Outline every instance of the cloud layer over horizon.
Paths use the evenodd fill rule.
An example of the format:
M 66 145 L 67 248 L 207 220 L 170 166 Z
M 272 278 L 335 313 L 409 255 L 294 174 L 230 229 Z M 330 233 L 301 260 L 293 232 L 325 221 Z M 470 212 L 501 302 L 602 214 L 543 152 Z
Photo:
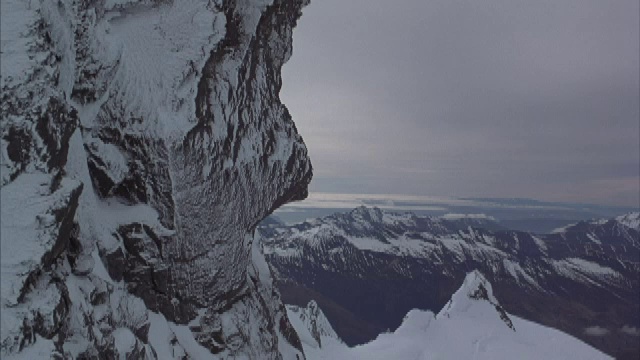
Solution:
M 511 1 L 489 0 L 485 1 L 357 0 L 315 0 L 306 9 L 294 33 L 294 57 L 284 66 L 282 96 L 309 148 L 315 174 L 310 191 L 353 193 L 392 193 L 462 197 L 525 197 L 550 200 L 638 206 L 640 200 L 639 3 L 633 0 Z

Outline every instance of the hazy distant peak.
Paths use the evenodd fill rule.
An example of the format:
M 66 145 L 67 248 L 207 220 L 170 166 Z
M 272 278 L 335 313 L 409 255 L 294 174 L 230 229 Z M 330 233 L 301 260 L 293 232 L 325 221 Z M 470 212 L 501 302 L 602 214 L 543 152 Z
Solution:
M 478 214 L 467 214 L 447 213 L 449 214 L 442 215 L 440 218 L 447 220 L 471 219 L 486 220 L 496 221 L 497 220 L 493 217 L 482 213 Z
M 637 229 L 635 230 L 640 230 L 640 212 L 632 212 L 627 214 L 616 217 L 616 219 L 615 220 L 624 225 L 630 228 Z
M 377 207 L 367 207 L 363 205 L 355 208 L 349 214 L 353 217 L 357 217 L 364 218 L 368 220 L 378 221 L 382 221 L 383 211 Z

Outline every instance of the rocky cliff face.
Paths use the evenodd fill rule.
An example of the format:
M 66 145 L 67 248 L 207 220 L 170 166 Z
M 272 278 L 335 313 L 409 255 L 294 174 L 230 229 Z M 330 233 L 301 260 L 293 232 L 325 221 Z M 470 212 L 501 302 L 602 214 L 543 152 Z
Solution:
M 298 341 L 270 279 L 269 270 L 252 236 L 256 223 L 285 202 L 305 198 L 312 171 L 305 147 L 285 106 L 279 101 L 280 69 L 291 54 L 291 33 L 307 0 L 214 1 L 48 0 L 27 2 L 8 0 L 2 6 L 2 179 L 2 354 L 32 357 L 53 352 L 64 358 L 194 358 L 242 356 L 276 358 L 300 355 Z M 9 215 L 19 213 L 20 223 Z

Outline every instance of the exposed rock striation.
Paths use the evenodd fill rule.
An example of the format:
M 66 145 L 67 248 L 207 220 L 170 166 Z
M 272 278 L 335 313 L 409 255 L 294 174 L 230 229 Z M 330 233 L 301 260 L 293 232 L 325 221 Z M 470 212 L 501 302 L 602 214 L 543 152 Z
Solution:
M 31 1 L 7 0 L 2 7 L 2 152 L 2 318 L 1 354 L 8 356 L 47 357 L 53 352 L 64 358 L 184 358 L 247 356 L 273 358 L 302 356 L 299 342 L 271 280 L 269 269 L 252 235 L 257 223 L 280 205 L 306 197 L 312 171 L 305 146 L 285 106 L 280 102 L 281 68 L 292 52 L 292 30 L 307 0 L 176 0 L 172 1 L 88 0 Z M 24 231 L 14 231 L 15 220 L 7 215 L 20 210 L 24 202 L 36 204 L 22 209 Z M 10 261 L 17 250 L 25 259 Z

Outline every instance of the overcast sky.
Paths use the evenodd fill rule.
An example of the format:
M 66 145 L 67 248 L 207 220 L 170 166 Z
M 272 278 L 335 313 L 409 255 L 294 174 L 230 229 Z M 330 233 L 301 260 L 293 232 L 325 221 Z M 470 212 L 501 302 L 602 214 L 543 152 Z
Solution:
M 307 144 L 314 168 L 311 192 L 405 194 L 468 197 L 530 197 L 535 199 L 638 206 L 640 202 L 639 0 L 503 0 L 312 0 L 294 32 L 294 53 L 284 70 L 282 96 Z

